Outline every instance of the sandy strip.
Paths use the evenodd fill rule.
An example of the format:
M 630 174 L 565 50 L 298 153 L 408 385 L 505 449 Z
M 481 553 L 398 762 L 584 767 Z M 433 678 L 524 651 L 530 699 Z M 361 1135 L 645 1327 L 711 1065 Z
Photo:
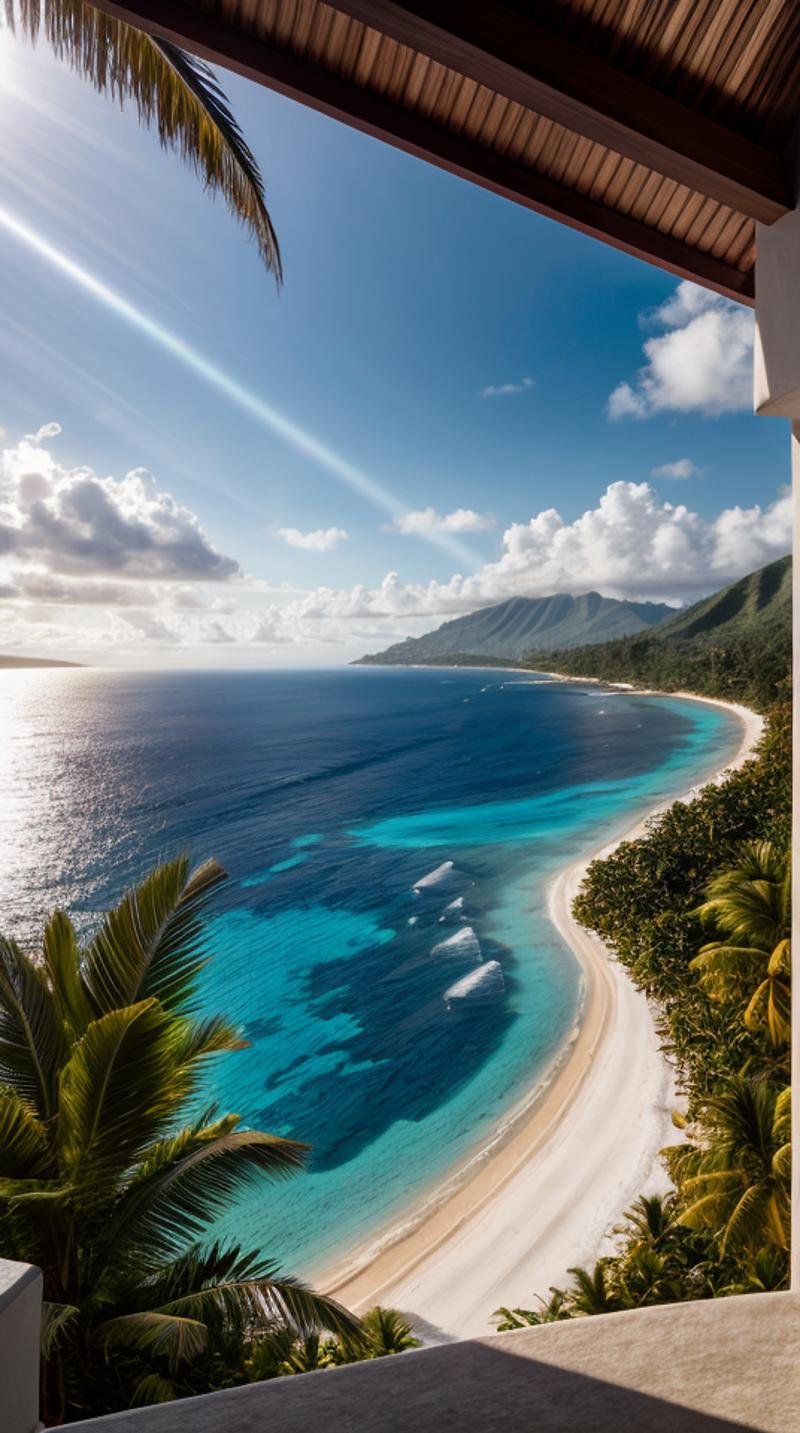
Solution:
M 608 1232 L 637 1193 L 667 1187 L 657 1152 L 675 1137 L 670 1114 L 676 1103 L 672 1070 L 660 1049 L 649 1006 L 601 942 L 571 919 L 571 905 L 591 859 L 611 852 L 617 841 L 583 856 L 558 874 L 549 891 L 549 916 L 581 965 L 584 998 L 574 1038 L 554 1070 L 507 1119 L 504 1131 L 393 1228 L 318 1281 L 349 1307 L 362 1310 L 379 1301 L 410 1313 L 425 1342 L 437 1342 L 489 1332 L 492 1312 L 501 1304 L 530 1306 L 535 1295 L 564 1282 L 570 1265 L 590 1263 L 606 1250 Z M 742 723 L 743 740 L 734 759 L 699 782 L 720 781 L 748 759 L 763 730 L 763 719 L 747 708 L 686 693 L 646 693 L 706 701 L 732 711 Z M 681 797 L 677 795 L 645 815 L 620 840 L 642 836 L 649 820 Z

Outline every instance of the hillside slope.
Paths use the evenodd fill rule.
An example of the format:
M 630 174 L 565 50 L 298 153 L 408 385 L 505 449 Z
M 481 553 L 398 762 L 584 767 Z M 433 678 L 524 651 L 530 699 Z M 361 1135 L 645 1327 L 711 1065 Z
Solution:
M 791 671 L 791 557 L 787 555 L 683 611 L 653 631 L 597 645 L 556 649 L 541 646 L 525 655 L 524 665 L 531 667 L 669 690 L 685 689 L 744 702 L 762 708 L 774 701 L 788 685 Z
M 447 622 L 430 633 L 395 644 L 383 652 L 362 658 L 360 664 L 417 664 L 461 656 L 517 659 L 532 648 L 539 650 L 566 649 L 646 631 L 669 616 L 674 610 L 663 604 L 622 601 L 590 592 L 576 597 L 566 594 L 540 598 L 516 597 Z
M 83 664 L 62 660 L 11 655 L 0 655 L 0 669 L 55 668 L 72 668 L 82 666 Z

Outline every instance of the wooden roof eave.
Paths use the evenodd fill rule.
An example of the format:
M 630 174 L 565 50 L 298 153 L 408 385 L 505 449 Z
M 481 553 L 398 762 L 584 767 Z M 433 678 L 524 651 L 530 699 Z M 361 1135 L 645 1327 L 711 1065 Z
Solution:
M 168 39 L 212 63 L 220 65 L 436 165 L 678 275 L 694 280 L 748 305 L 754 302 L 752 272 L 744 271 L 653 227 L 469 138 L 240 27 L 225 22 L 216 14 L 179 0 L 92 0 L 98 9 L 146 31 Z M 361 10 L 380 10 L 385 0 L 364 0 Z M 356 9 L 356 0 L 342 0 L 342 9 Z

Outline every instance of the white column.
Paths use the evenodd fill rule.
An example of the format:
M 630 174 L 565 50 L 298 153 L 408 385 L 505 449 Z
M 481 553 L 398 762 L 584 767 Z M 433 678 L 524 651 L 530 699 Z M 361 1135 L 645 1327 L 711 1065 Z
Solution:
M 31 1433 L 39 1426 L 39 1383 L 42 1276 L 38 1269 L 22 1263 L 0 1260 L 0 1426 L 4 1433 Z
M 771 227 L 757 225 L 756 297 L 756 334 L 754 360 L 754 405 L 757 413 L 791 420 L 791 466 L 794 511 L 793 614 L 793 760 L 792 873 L 793 887 L 792 920 L 793 931 L 792 982 L 792 1231 L 791 1282 L 793 1291 L 800 1292 L 800 207 Z

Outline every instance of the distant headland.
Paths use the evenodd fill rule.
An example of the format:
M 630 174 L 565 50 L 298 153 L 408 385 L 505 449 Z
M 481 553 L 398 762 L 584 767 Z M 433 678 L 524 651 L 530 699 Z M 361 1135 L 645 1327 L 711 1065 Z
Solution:
M 86 665 L 81 663 L 45 658 L 38 658 L 26 656 L 6 655 L 0 654 L 0 669 L 43 668 L 76 668 Z

